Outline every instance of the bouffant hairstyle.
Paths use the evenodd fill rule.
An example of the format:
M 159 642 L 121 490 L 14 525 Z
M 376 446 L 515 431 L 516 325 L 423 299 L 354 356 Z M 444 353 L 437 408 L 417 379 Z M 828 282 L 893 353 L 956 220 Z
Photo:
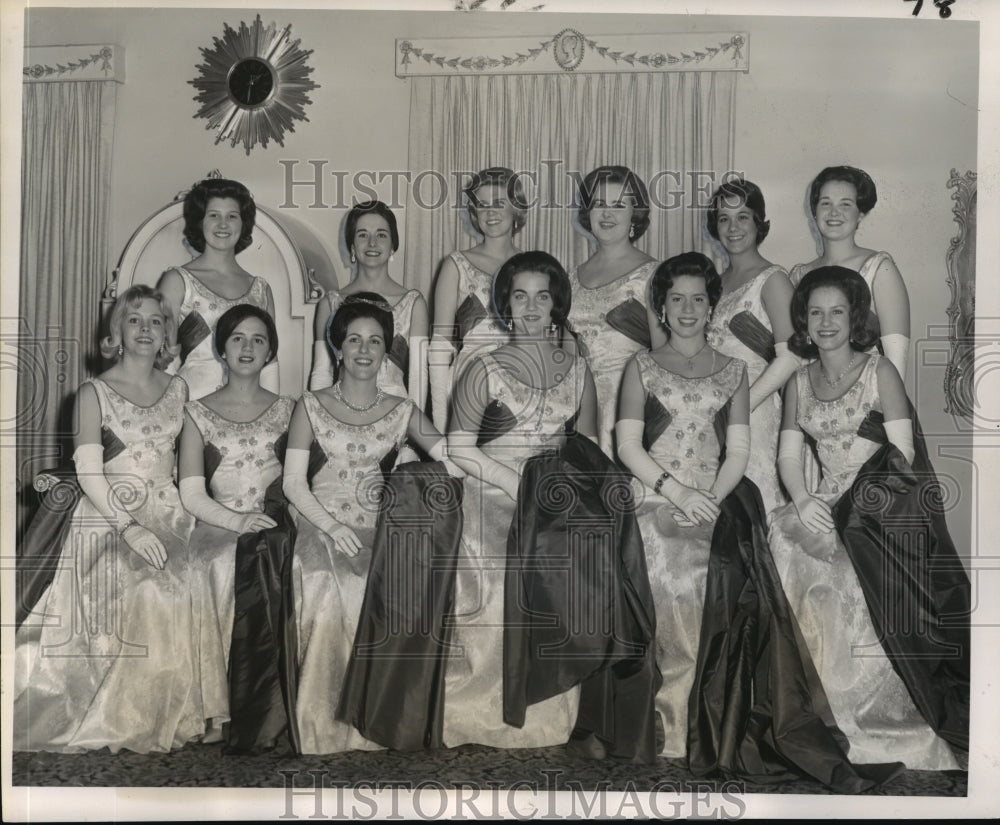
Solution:
M 839 266 L 823 266 L 808 272 L 796 287 L 791 300 L 790 312 L 794 332 L 787 343 L 792 352 L 804 358 L 816 358 L 819 353 L 817 346 L 808 337 L 808 302 L 813 291 L 822 287 L 831 287 L 840 291 L 845 297 L 849 306 L 850 340 L 852 348 L 861 352 L 869 349 L 877 339 L 877 334 L 870 324 L 871 293 L 863 277 L 854 270 Z
M 658 266 L 650 281 L 650 299 L 653 310 L 669 338 L 671 331 L 669 327 L 663 320 L 665 303 L 668 291 L 673 287 L 676 278 L 686 276 L 703 278 L 711 309 L 714 309 L 721 297 L 723 287 L 721 278 L 711 260 L 700 252 L 687 252 L 669 258 Z
M 220 355 L 224 352 L 225 344 L 239 325 L 248 318 L 255 318 L 264 323 L 267 332 L 269 347 L 269 354 L 265 363 L 270 363 L 276 358 L 278 350 L 278 334 L 274 320 L 266 310 L 251 304 L 238 304 L 225 312 L 217 321 L 214 336 L 215 349 Z
M 520 176 L 507 167 L 490 167 L 475 174 L 469 184 L 463 191 L 466 198 L 468 212 L 472 226 L 482 235 L 482 231 L 478 219 L 478 210 L 480 201 L 476 194 L 477 190 L 490 186 L 504 189 L 508 201 L 512 204 L 514 211 L 512 234 L 516 234 L 526 223 L 526 215 L 528 204 Z
M 856 191 L 856 202 L 859 210 L 862 214 L 866 214 L 873 209 L 877 201 L 876 185 L 872 179 L 865 171 L 851 166 L 842 165 L 828 167 L 822 170 L 810 184 L 809 195 L 810 213 L 815 216 L 822 187 L 827 183 L 833 181 L 844 182 L 852 184 Z
M 148 299 L 156 301 L 164 317 L 164 346 L 157 355 L 154 363 L 157 368 L 163 369 L 176 357 L 180 354 L 181 349 L 177 341 L 178 325 L 171 304 L 160 291 L 152 287 L 140 284 L 130 287 L 119 296 L 108 318 L 108 335 L 100 340 L 100 350 L 104 358 L 116 362 L 120 357 L 119 349 L 122 343 L 122 328 L 125 317 L 130 309 L 138 309 L 144 300 Z
M 357 204 L 351 208 L 346 217 L 344 228 L 344 237 L 347 249 L 351 250 L 354 243 L 354 237 L 358 221 L 365 215 L 374 214 L 382 217 L 386 222 L 389 228 L 393 251 L 397 251 L 399 247 L 399 236 L 396 218 L 390 208 L 383 202 L 379 200 L 371 200 Z
M 249 247 L 252 241 L 252 233 L 255 225 L 256 207 L 252 196 L 246 186 L 238 181 L 218 178 L 209 178 L 195 184 L 185 197 L 183 205 L 184 236 L 190 246 L 200 254 L 205 251 L 205 238 L 201 227 L 211 198 L 232 198 L 238 202 L 242 224 L 240 237 L 235 246 L 235 252 L 238 253 Z
M 756 245 L 762 243 L 769 233 L 770 221 L 766 219 L 764 198 L 761 189 L 754 183 L 741 179 L 724 182 L 712 195 L 707 212 L 707 230 L 712 238 L 719 241 L 718 224 L 719 210 L 724 206 L 745 205 L 753 214 L 756 231 Z
M 572 300 L 572 290 L 567 273 L 558 260 L 548 253 L 536 250 L 518 253 L 510 258 L 503 264 L 495 277 L 493 285 L 493 300 L 495 312 L 505 326 L 511 322 L 510 299 L 513 282 L 516 275 L 526 272 L 535 272 L 548 276 L 549 290 L 552 300 L 551 318 L 553 323 L 562 330 L 566 328 Z
M 392 307 L 382 295 L 372 292 L 357 292 L 346 297 L 330 319 L 327 329 L 327 341 L 335 356 L 339 356 L 349 326 L 352 322 L 361 318 L 369 318 L 375 320 L 382 329 L 386 349 L 390 349 L 394 335 L 394 328 Z
M 587 232 L 591 231 L 590 211 L 593 207 L 598 189 L 601 184 L 615 183 L 623 186 L 623 193 L 633 199 L 633 213 L 631 221 L 632 241 L 637 241 L 647 230 L 650 224 L 650 201 L 646 185 L 640 177 L 626 166 L 614 165 L 605 165 L 592 170 L 583 180 L 579 188 L 579 223 Z

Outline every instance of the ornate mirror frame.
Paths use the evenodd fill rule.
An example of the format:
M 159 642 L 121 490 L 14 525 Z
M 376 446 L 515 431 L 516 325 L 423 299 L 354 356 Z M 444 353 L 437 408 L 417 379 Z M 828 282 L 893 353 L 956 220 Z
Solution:
M 955 203 L 953 211 L 960 232 L 952 239 L 947 254 L 947 282 L 951 291 L 951 300 L 948 308 L 950 353 L 944 381 L 945 401 L 945 412 L 972 420 L 976 404 L 974 378 L 975 287 L 976 261 L 977 172 L 969 171 L 961 175 L 953 168 L 947 186 L 955 189 L 951 196 Z

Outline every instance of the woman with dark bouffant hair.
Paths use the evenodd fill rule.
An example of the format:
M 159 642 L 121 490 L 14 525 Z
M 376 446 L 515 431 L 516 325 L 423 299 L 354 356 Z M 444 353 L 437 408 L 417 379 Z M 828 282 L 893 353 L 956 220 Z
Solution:
M 411 398 L 422 411 L 425 405 L 427 386 L 425 351 L 428 331 L 428 317 L 426 301 L 419 290 L 407 288 L 390 276 L 389 265 L 400 245 L 397 222 L 393 211 L 382 201 L 374 200 L 356 204 L 347 214 L 344 225 L 344 240 L 352 264 L 352 279 L 344 288 L 328 292 L 317 305 L 314 321 L 314 354 L 309 386 L 313 391 L 329 387 L 336 381 L 328 347 L 333 318 L 346 297 L 364 292 L 376 293 L 389 303 L 394 327 L 386 341 L 387 351 L 379 381 L 385 393 Z
M 785 501 L 777 479 L 776 454 L 781 412 L 779 392 L 798 365 L 798 359 L 788 351 L 787 340 L 792 331 L 788 309 L 793 289 L 785 270 L 764 258 L 758 249 L 771 228 L 765 214 L 764 197 L 759 187 L 750 181 L 738 179 L 725 182 L 712 195 L 706 217 L 708 234 L 722 246 L 729 263 L 721 273 L 723 292 L 710 317 L 706 340 L 719 352 L 742 359 L 747 363 L 750 388 L 751 453 L 747 474 L 757 484 L 768 512 Z
M 188 384 L 191 399 L 196 399 L 221 388 L 226 383 L 225 363 L 214 349 L 213 332 L 217 319 L 232 306 L 247 303 L 264 309 L 274 317 L 274 303 L 270 288 L 265 280 L 246 271 L 237 261 L 237 254 L 250 246 L 257 208 L 248 189 L 237 181 L 209 177 L 194 185 L 185 197 L 183 211 L 185 241 L 196 257 L 187 264 L 166 270 L 160 277 L 158 287 L 171 303 L 179 323 L 180 364 L 176 371 Z M 276 393 L 278 389 L 277 363 L 275 360 L 263 377 L 264 385 Z
M 365 596 L 381 502 L 383 476 L 391 471 L 407 438 L 436 461 L 445 459 L 445 441 L 411 399 L 391 393 L 379 382 L 394 332 L 393 309 L 384 296 L 362 290 L 344 296 L 329 324 L 329 344 L 336 361 L 336 383 L 320 390 L 304 392 L 292 413 L 284 469 L 283 490 L 298 512 L 293 577 L 298 646 L 297 724 L 303 753 L 327 753 L 378 746 L 337 711 Z M 362 217 L 357 224 L 378 231 Z M 380 242 L 371 241 L 382 252 L 388 247 Z M 358 252 L 369 248 L 358 239 Z
M 161 293 L 147 286 L 135 286 L 122 293 L 111 313 L 109 334 L 102 342 L 102 351 L 115 362 L 105 373 L 84 382 L 78 391 L 74 462 L 81 495 L 51 581 L 17 630 L 13 738 L 15 750 L 75 752 L 109 747 L 113 753 L 123 748 L 141 753 L 169 751 L 202 734 L 205 725 L 197 693 L 196 641 L 192 626 L 189 539 L 194 520 L 183 508 L 173 480 L 176 439 L 181 430 L 187 388 L 184 381 L 158 368 L 172 357 L 176 327 L 170 305 Z
M 908 290 L 896 265 L 889 253 L 861 247 L 857 242 L 857 234 L 864 220 L 878 202 L 875 182 L 865 171 L 851 166 L 841 165 L 824 168 L 809 185 L 810 213 L 822 242 L 822 251 L 817 259 L 791 267 L 790 276 L 793 285 L 798 284 L 806 273 L 823 266 L 840 266 L 858 271 L 872 294 L 869 324 L 875 332 L 875 342 L 880 350 L 892 363 L 901 377 L 906 378 L 910 335 L 910 319 Z
M 772 513 L 769 541 L 781 579 L 827 695 L 838 727 L 847 736 L 853 762 L 902 762 L 910 769 L 944 770 L 958 764 L 949 747 L 968 748 L 968 626 L 970 588 L 938 504 L 942 495 L 921 438 L 913 432 L 912 411 L 899 373 L 891 361 L 870 350 L 876 334 L 867 323 L 872 298 L 865 280 L 858 272 L 841 266 L 821 266 L 805 274 L 793 293 L 791 350 L 812 362 L 798 370 L 786 387 L 777 467 L 792 502 Z M 805 437 L 813 441 L 823 477 L 814 493 L 806 488 L 802 456 Z
M 434 333 L 430 341 L 429 362 L 433 421 L 442 432 L 446 429 L 452 388 L 463 370 L 478 354 L 495 349 L 507 341 L 508 333 L 491 311 L 491 293 L 493 278 L 504 262 L 520 251 L 515 243 L 515 237 L 526 223 L 527 202 L 521 180 L 510 168 L 495 166 L 477 172 L 464 190 L 470 230 L 483 239 L 471 248 L 453 252 L 442 261 L 434 286 Z
M 196 574 L 192 592 L 198 638 L 201 705 L 208 728 L 203 742 L 220 740 L 224 724 L 231 721 L 229 695 L 230 646 L 234 623 L 238 539 L 242 534 L 255 533 L 277 526 L 274 516 L 266 512 L 271 484 L 281 479 L 285 437 L 295 399 L 277 396 L 260 385 L 261 372 L 278 354 L 278 338 L 274 321 L 265 310 L 247 303 L 232 307 L 219 318 L 215 328 L 215 347 L 227 366 L 227 382 L 220 390 L 187 403 L 179 454 L 179 489 L 184 506 L 198 521 L 189 545 Z M 243 720 L 232 720 L 232 734 Z
M 592 256 L 569 273 L 574 300 L 570 321 L 594 376 L 598 400 L 598 432 L 600 446 L 613 456 L 615 415 L 621 378 L 626 364 L 632 355 L 664 340 L 659 325 L 646 309 L 648 283 L 657 262 L 636 246 L 650 225 L 650 199 L 643 180 L 628 167 L 614 165 L 597 167 L 585 177 L 579 188 L 578 223 L 590 236 L 595 247 Z

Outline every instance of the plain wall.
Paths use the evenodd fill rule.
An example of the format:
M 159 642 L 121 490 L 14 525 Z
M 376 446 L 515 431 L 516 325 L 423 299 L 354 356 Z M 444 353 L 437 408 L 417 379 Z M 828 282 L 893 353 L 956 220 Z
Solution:
M 824 165 L 847 163 L 865 168 L 879 184 L 879 203 L 863 224 L 858 242 L 892 253 L 910 290 L 913 339 L 907 387 L 918 408 L 936 466 L 948 492 L 958 498 L 947 517 L 960 552 L 969 546 L 977 480 L 971 460 L 971 440 L 944 411 L 945 310 L 950 300 L 944 257 L 959 228 L 953 221 L 949 173 L 976 169 L 979 32 L 977 24 L 955 21 L 940 27 L 902 20 L 624 15 L 479 14 L 276 10 L 262 12 L 263 23 L 290 24 L 303 49 L 311 49 L 312 79 L 322 86 L 310 93 L 309 122 L 299 122 L 281 146 L 257 147 L 248 157 L 241 145 L 216 144 L 203 119 L 196 119 L 195 88 L 187 82 L 198 76 L 202 48 L 223 34 L 223 23 L 253 22 L 252 10 L 40 8 L 26 13 L 26 46 L 114 43 L 126 49 L 126 82 L 119 87 L 112 190 L 110 270 L 140 222 L 212 169 L 245 182 L 261 204 L 274 208 L 286 201 L 284 160 L 297 160 L 296 177 L 310 176 L 309 160 L 328 160 L 327 171 L 406 170 L 410 84 L 393 73 L 396 38 L 534 35 L 546 40 L 566 26 L 592 37 L 655 32 L 739 30 L 749 32 L 749 72 L 738 77 L 734 166 L 763 188 L 773 229 L 761 250 L 767 258 L 789 267 L 818 254 L 804 208 L 806 185 Z M 289 214 L 312 227 L 346 279 L 337 238 L 344 209 L 312 208 L 308 190 L 298 189 Z M 324 201 L 335 202 L 334 178 L 327 177 Z M 969 456 L 969 460 L 942 457 L 938 450 Z M 387 183 L 376 187 L 385 199 L 391 194 Z

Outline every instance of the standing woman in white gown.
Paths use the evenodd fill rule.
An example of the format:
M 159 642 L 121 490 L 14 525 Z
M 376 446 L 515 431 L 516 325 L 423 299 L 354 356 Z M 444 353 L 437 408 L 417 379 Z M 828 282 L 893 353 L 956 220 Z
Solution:
M 569 321 L 571 328 L 577 333 L 595 381 L 598 406 L 598 443 L 608 455 L 614 455 L 614 432 L 618 394 L 624 369 L 631 356 L 666 340 L 656 318 L 647 308 L 648 285 L 656 265 L 655 260 L 635 246 L 650 226 L 650 203 L 646 186 L 639 176 L 625 166 L 601 166 L 590 172 L 579 186 L 579 224 L 593 236 L 596 248 L 590 258 L 568 273 L 573 297 Z
M 910 317 L 908 291 L 897 266 L 888 252 L 861 247 L 857 242 L 857 234 L 865 218 L 877 202 L 876 184 L 865 171 L 851 166 L 832 166 L 822 170 L 812 182 L 809 189 L 810 211 L 822 241 L 822 253 L 814 260 L 794 266 L 789 273 L 792 284 L 797 285 L 806 273 L 823 266 L 842 266 L 860 273 L 872 294 L 869 323 L 875 332 L 875 341 L 902 378 L 906 378 L 910 337 Z
M 111 313 L 108 336 L 101 341 L 101 351 L 115 363 L 104 373 L 81 384 L 76 401 L 79 430 L 75 439 L 74 463 L 82 495 L 76 507 L 54 577 L 16 633 L 13 742 L 14 750 L 72 752 L 99 749 L 166 752 L 202 735 L 205 726 L 196 683 L 196 639 L 192 628 L 191 579 L 188 539 L 195 522 L 183 508 L 173 480 L 175 441 L 181 430 L 187 386 L 161 369 L 176 353 L 176 326 L 170 305 L 159 292 L 141 284 L 121 293 Z
M 508 333 L 492 311 L 492 286 L 494 276 L 504 262 L 520 251 L 513 239 L 526 223 L 526 198 L 519 178 L 510 168 L 490 167 L 477 173 L 464 191 L 471 226 L 483 239 L 470 249 L 453 252 L 442 261 L 434 288 L 434 331 L 430 341 L 429 360 L 433 422 L 440 431 L 445 432 L 452 388 L 463 370 L 478 354 L 495 349 L 507 341 Z
M 183 211 L 185 241 L 198 255 L 186 265 L 174 267 L 163 273 L 157 285 L 172 306 L 178 322 L 178 340 L 181 346 L 180 359 L 175 372 L 187 382 L 191 399 L 197 399 L 221 388 L 225 384 L 226 365 L 214 347 L 214 328 L 219 317 L 233 306 L 246 303 L 265 309 L 273 318 L 274 302 L 270 287 L 265 280 L 246 271 L 237 260 L 237 255 L 251 245 L 257 207 L 248 189 L 238 181 L 210 178 L 197 183 L 185 196 Z M 276 360 L 262 376 L 263 385 L 273 392 L 278 392 L 279 380 Z
M 787 340 L 792 331 L 789 308 L 793 289 L 785 270 L 764 258 L 758 249 L 770 230 L 770 222 L 766 219 L 764 197 L 757 184 L 740 179 L 723 184 L 712 196 L 707 214 L 707 228 L 710 236 L 721 244 L 729 259 L 728 267 L 721 273 L 722 293 L 710 316 L 707 334 L 708 343 L 720 353 L 740 359 L 746 363 L 750 382 L 750 457 L 746 474 L 759 487 L 767 512 L 785 502 L 778 483 L 776 460 L 782 406 L 778 393 L 798 366 L 798 358 L 788 352 Z
M 317 305 L 314 323 L 313 367 L 309 382 L 310 389 L 314 391 L 332 386 L 335 379 L 328 346 L 328 336 L 332 318 L 347 296 L 365 292 L 377 293 L 391 305 L 394 326 L 392 338 L 386 342 L 388 350 L 382 365 L 380 384 L 385 393 L 411 398 L 421 411 L 425 405 L 427 388 L 426 367 L 426 347 L 428 331 L 428 315 L 426 302 L 419 290 L 407 288 L 391 277 L 389 267 L 400 244 L 396 218 L 390 208 L 380 200 L 359 203 L 349 211 L 344 223 L 344 239 L 356 272 L 349 284 L 339 291 L 331 290 Z

